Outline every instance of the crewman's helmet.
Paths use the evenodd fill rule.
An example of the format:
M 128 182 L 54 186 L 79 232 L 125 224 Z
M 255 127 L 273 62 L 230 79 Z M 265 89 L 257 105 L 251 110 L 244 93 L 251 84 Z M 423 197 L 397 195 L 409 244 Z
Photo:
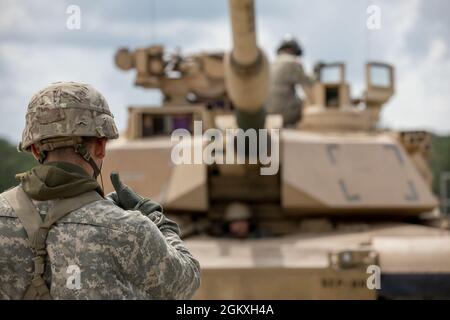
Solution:
M 285 35 L 279 46 L 277 50 L 277 54 L 286 49 L 289 49 L 295 55 L 300 56 L 304 53 L 303 52 L 302 48 L 299 43 L 292 35 L 289 34 Z
M 225 214 L 225 221 L 229 222 L 241 220 L 249 220 L 252 216 L 249 206 L 243 203 L 239 202 L 233 202 L 226 207 Z

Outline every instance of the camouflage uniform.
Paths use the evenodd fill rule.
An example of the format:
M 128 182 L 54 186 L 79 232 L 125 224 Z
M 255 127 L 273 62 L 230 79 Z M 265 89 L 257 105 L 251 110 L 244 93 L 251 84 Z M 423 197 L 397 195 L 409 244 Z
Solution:
M 269 91 L 269 97 L 265 107 L 268 113 L 282 114 L 285 125 L 292 125 L 301 119 L 301 108 L 302 102 L 296 93 L 295 86 L 299 83 L 306 92 L 312 84 L 313 80 L 305 74 L 303 67 L 296 56 L 285 53 L 279 53 L 271 66 L 271 77 Z
M 175 223 L 167 219 L 160 212 L 156 211 L 147 217 L 138 211 L 123 210 L 110 201 L 105 199 L 87 205 L 69 214 L 58 222 L 50 231 L 47 239 L 48 265 L 46 272 L 46 281 L 51 284 L 51 294 L 54 299 L 189 299 L 198 287 L 200 279 L 198 262 L 193 258 L 179 237 L 179 230 Z M 33 268 L 33 255 L 30 249 L 24 229 L 4 197 L 0 193 L 0 299 L 21 299 L 30 281 Z M 80 269 L 81 289 L 70 289 L 65 285 L 71 274 L 67 272 L 70 265 L 77 265 Z M 45 214 L 54 201 L 35 202 L 41 214 Z
M 200 267 L 180 239 L 178 226 L 163 215 L 162 208 L 155 204 L 152 210 L 124 210 L 113 201 L 101 198 L 70 212 L 52 226 L 47 234 L 45 271 L 42 277 L 50 289 L 51 297 L 55 299 L 186 299 L 191 297 L 200 284 Z M 28 107 L 26 124 L 20 149 L 29 151 L 32 144 L 37 147 L 43 162 L 48 151 L 63 147 L 71 146 L 88 161 L 90 156 L 79 137 L 105 137 L 111 139 L 117 138 L 117 131 L 106 101 L 97 91 L 88 85 L 76 83 L 57 83 L 37 93 L 32 99 Z M 25 228 L 3 192 L 0 196 L 0 299 L 21 299 L 31 281 L 34 268 L 33 259 L 37 254 L 31 246 Z M 58 189 L 59 198 L 77 199 L 76 189 L 86 192 L 83 188 L 73 188 L 78 180 L 83 187 L 98 191 L 98 185 L 93 178 L 82 172 L 66 172 L 72 178 L 81 178 L 76 181 L 70 180 L 69 189 L 62 192 Z M 24 176 L 21 185 L 33 202 L 41 217 L 45 217 L 58 201 L 52 192 L 45 200 L 45 193 L 26 191 Z M 45 177 L 40 181 L 45 188 L 55 191 L 55 185 L 48 185 Z M 76 277 L 80 280 L 79 285 L 72 283 Z M 60 180 L 52 175 L 49 179 Z M 79 276 L 72 272 L 79 270 Z

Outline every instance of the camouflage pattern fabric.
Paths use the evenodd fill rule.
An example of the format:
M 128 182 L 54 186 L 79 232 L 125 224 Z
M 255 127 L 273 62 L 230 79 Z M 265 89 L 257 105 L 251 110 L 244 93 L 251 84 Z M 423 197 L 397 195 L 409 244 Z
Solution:
M 48 259 L 44 277 L 50 288 L 50 293 L 54 299 L 189 299 L 200 285 L 200 265 L 193 257 L 180 239 L 178 226 L 158 211 L 145 215 L 138 211 L 123 210 L 109 200 L 100 200 L 89 204 L 68 214 L 51 228 L 47 240 Z M 25 231 L 14 212 L 1 193 L 0 196 L 0 299 L 21 299 L 31 279 L 33 267 L 32 254 Z M 47 201 L 33 201 L 41 214 L 45 214 L 54 204 L 53 200 Z M 73 266 L 79 269 L 79 286 L 70 286 Z
M 114 122 L 113 116 L 105 99 L 98 91 L 91 86 L 87 84 L 72 82 L 59 82 L 51 85 L 36 93 L 32 98 L 28 106 L 26 117 L 26 124 L 22 135 L 22 139 L 20 149 L 29 151 L 31 145 L 44 139 L 59 137 L 105 137 L 109 139 L 114 139 L 118 137 L 118 131 Z
M 302 102 L 296 93 L 295 86 L 298 84 L 302 86 L 303 90 L 307 93 L 307 91 L 314 81 L 306 75 L 302 66 L 297 57 L 289 54 L 283 53 L 279 54 L 271 65 L 271 75 L 268 101 L 266 103 L 266 112 L 271 113 L 282 114 L 285 125 L 292 125 L 301 119 L 301 108 Z

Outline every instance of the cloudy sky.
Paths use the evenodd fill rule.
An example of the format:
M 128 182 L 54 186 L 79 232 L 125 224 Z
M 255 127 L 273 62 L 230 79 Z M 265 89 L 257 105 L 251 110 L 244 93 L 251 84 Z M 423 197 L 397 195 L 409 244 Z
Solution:
M 32 94 L 48 84 L 57 81 L 78 81 L 92 84 L 105 95 L 121 129 L 126 125 L 126 105 L 131 104 L 159 104 L 161 97 L 158 92 L 132 87 L 134 72 L 122 72 L 114 67 L 113 56 L 116 48 L 124 46 L 133 48 L 158 43 L 164 44 L 169 49 L 182 48 L 183 54 L 203 50 L 220 50 L 230 48 L 230 37 L 226 0 L 175 0 L 103 1 L 76 0 L 62 1 L 0 0 L 0 135 L 15 142 L 19 140 L 24 121 L 25 109 Z M 397 69 L 397 92 L 382 112 L 382 125 L 401 129 L 425 129 L 442 134 L 450 134 L 450 18 L 450 1 L 446 0 L 339 0 L 262 0 L 256 1 L 258 37 L 261 45 L 271 57 L 280 38 L 287 32 L 299 38 L 305 50 L 304 63 L 308 71 L 316 61 L 344 61 L 347 65 L 347 79 L 352 85 L 352 96 L 359 96 L 364 88 L 364 63 L 368 60 L 381 60 L 394 64 Z M 366 28 L 367 7 L 376 4 L 381 10 L 381 30 L 370 30 Z M 69 5 L 78 5 L 81 10 L 81 30 L 69 30 L 66 26 L 68 15 L 66 11 Z

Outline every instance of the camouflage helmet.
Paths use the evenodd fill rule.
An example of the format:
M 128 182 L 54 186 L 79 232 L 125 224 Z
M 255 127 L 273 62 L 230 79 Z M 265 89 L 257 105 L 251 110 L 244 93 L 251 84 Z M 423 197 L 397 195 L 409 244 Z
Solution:
M 239 202 L 233 202 L 227 206 L 225 210 L 225 221 L 230 222 L 240 220 L 246 220 L 250 219 L 252 215 L 249 206 L 243 203 Z
M 34 143 L 40 153 L 40 162 L 44 160 L 47 152 L 59 148 L 72 146 L 88 163 L 90 156 L 81 139 L 85 137 L 93 137 L 113 139 L 118 138 L 118 131 L 114 122 L 113 116 L 105 99 L 99 92 L 90 85 L 73 82 L 56 82 L 34 94 L 29 104 L 26 115 L 26 123 L 19 146 L 20 151 L 29 151 Z
M 288 34 L 286 35 L 285 35 L 279 46 L 277 50 L 277 54 L 286 49 L 290 49 L 293 53 L 294 54 L 298 56 L 302 56 L 303 52 L 302 48 L 298 42 L 292 35 Z
M 34 95 L 29 103 L 26 115 L 26 124 L 22 136 L 22 140 L 20 146 L 20 150 L 29 151 L 32 144 L 38 143 L 49 138 L 62 137 L 105 137 L 110 139 L 114 139 L 118 137 L 118 132 L 107 103 L 103 96 L 95 89 L 91 85 L 73 82 L 57 82 L 41 90 Z

